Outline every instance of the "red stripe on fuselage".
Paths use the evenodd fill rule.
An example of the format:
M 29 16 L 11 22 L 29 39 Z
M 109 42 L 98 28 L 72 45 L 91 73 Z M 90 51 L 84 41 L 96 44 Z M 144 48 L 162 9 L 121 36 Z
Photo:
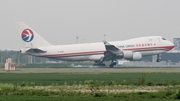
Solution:
M 71 53 L 61 54 L 57 54 L 43 55 L 45 58 L 47 56 L 52 57 L 57 56 L 55 57 L 59 56 L 63 56 L 61 57 L 66 56 L 71 56 L 75 55 L 73 56 L 78 55 L 83 55 L 98 54 L 102 54 L 106 51 L 104 50 L 100 51 L 96 51 L 88 52 L 81 52 Z M 121 49 L 123 50 L 136 51 L 140 50 L 138 51 L 144 51 L 142 50 L 146 51 L 160 50 L 158 49 L 163 50 L 164 50 L 168 51 L 172 49 L 174 46 L 163 46 L 159 47 L 154 47 L 140 48 L 131 48 Z
M 146 50 L 155 49 L 159 49 L 170 50 L 175 47 L 173 46 L 163 46 L 159 47 L 153 47 L 141 48 L 127 48 L 122 50 L 133 50 L 131 51 L 138 50 Z
M 94 54 L 98 54 L 102 53 L 102 55 L 105 51 L 106 50 L 102 51 L 98 51 L 86 52 L 81 52 L 73 53 L 59 54 L 45 55 L 46 56 L 65 56 L 78 55 L 85 54 L 83 55 Z

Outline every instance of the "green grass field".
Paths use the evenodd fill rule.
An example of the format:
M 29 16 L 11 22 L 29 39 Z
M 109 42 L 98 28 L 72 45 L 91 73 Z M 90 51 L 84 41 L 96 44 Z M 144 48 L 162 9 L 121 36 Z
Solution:
M 59 69 L 43 68 L 29 68 L 27 69 L 19 69 L 16 71 L 7 71 L 1 70 L 0 73 L 0 83 L 4 84 L 9 83 L 7 84 L 19 85 L 23 83 L 24 82 L 28 84 L 33 83 L 38 86 L 47 86 L 56 84 L 61 85 L 73 85 L 74 83 L 79 84 L 84 84 L 86 81 L 91 80 L 101 82 L 105 82 L 108 84 L 114 82 L 117 84 L 122 84 L 122 82 L 126 82 L 126 84 L 130 85 L 134 85 L 138 88 L 138 84 L 140 80 L 140 79 L 144 78 L 144 84 L 147 85 L 151 84 L 151 86 L 159 85 L 161 86 L 165 86 L 180 85 L 180 69 L 178 68 L 111 68 L 113 69 L 107 68 L 63 68 Z M 17 101 L 21 100 L 26 101 L 47 101 L 51 100 L 58 101 L 99 101 L 103 100 L 104 101 L 111 101 L 109 100 L 118 101 L 167 101 L 171 100 L 172 101 L 176 101 L 176 99 L 165 99 L 161 97 L 153 99 L 151 98 L 153 97 L 147 98 L 149 97 L 143 96 L 146 98 L 141 98 L 139 94 L 138 97 L 129 96 L 128 98 L 126 97 L 116 97 L 110 96 L 106 97 L 102 96 L 101 97 L 87 96 L 82 95 L 69 97 L 67 93 L 66 96 L 52 96 L 50 93 L 51 96 L 33 96 L 29 95 L 25 96 L 14 96 L 10 94 L 12 93 L 2 93 L 0 97 L 0 101 L 8 101 L 12 100 Z M 168 94 L 172 95 L 170 90 L 167 94 Z
M 69 69 L 71 68 L 66 69 L 64 68 L 62 69 L 24 69 L 17 71 L 11 71 L 9 72 L 2 70 L 0 74 L 0 83 L 10 83 L 15 84 L 23 82 L 33 82 L 37 85 L 50 85 L 53 83 L 57 83 L 61 85 L 65 83 L 65 82 L 70 85 L 74 83 L 75 82 L 80 83 L 78 82 L 83 82 L 87 80 L 95 80 L 109 82 L 113 81 L 117 82 L 117 83 L 122 81 L 125 80 L 132 83 L 137 83 L 139 79 L 142 75 L 143 73 L 145 76 L 145 83 L 152 83 L 156 84 L 166 82 L 166 83 L 170 82 L 174 82 L 175 83 L 180 82 L 180 69 L 178 68 L 152 68 L 128 68 L 116 69 L 102 68 L 104 69 L 96 68 L 87 68 L 83 69 L 79 68 L 75 68 Z
M 132 83 L 137 83 L 142 74 L 140 73 L 104 73 L 94 74 L 70 73 L 17 73 L 19 74 L 13 73 L 1 73 L 0 76 L 0 83 L 10 83 L 15 84 L 23 82 L 33 82 L 37 85 L 50 85 L 53 83 L 57 83 L 61 85 L 65 83 L 66 81 L 66 83 L 71 85 L 72 84 L 75 82 L 80 83 L 78 82 L 83 82 L 87 80 L 96 80 L 101 81 L 112 82 L 110 81 L 120 82 L 124 80 L 128 81 Z M 179 82 L 180 80 L 180 73 L 145 73 L 145 78 L 146 78 L 145 82 L 147 83 L 151 82 L 157 84 L 157 83 L 166 82 Z
M 180 100 L 172 99 L 160 99 L 156 98 L 152 99 L 151 97 L 151 99 L 147 98 L 122 98 L 106 97 L 98 97 L 100 98 L 94 97 L 52 97 L 36 96 L 0 96 L 0 101 L 13 101 L 11 100 L 16 101 L 178 101 Z

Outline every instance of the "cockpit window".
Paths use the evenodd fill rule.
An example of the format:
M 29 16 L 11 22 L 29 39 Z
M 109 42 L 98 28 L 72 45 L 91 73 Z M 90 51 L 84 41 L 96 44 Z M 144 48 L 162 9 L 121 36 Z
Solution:
M 164 38 L 162 38 L 162 40 L 167 40 Z

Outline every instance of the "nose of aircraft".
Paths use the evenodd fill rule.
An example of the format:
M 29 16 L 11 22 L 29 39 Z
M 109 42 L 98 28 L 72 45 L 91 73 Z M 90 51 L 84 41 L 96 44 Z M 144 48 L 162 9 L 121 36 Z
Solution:
M 169 50 L 173 49 L 174 48 L 174 44 L 172 42 L 168 41 L 169 46 Z

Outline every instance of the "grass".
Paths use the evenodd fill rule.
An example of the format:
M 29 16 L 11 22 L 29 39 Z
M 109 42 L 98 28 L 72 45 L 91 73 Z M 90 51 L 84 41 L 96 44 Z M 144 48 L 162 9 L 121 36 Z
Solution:
M 132 68 L 112 69 L 107 68 L 99 69 L 101 68 L 95 69 L 96 68 L 86 69 L 75 68 L 71 69 L 69 68 L 67 69 L 39 69 L 21 69 L 23 70 L 9 72 L 5 71 L 0 71 L 0 84 L 1 90 L 5 91 L 1 91 L 0 97 L 0 101 L 17 101 L 21 100 L 26 101 L 47 101 L 51 100 L 56 101 L 100 101 L 127 101 L 170 101 L 168 100 L 174 101 L 178 101 L 175 99 L 168 99 L 173 98 L 174 94 L 178 95 L 178 100 L 180 97 L 180 93 L 176 91 L 175 85 L 177 85 L 179 90 L 180 80 L 180 73 L 179 68 L 136 68 Z M 32 86 L 47 86 L 51 85 L 52 86 L 80 84 L 84 84 L 89 83 L 91 88 L 95 89 L 99 89 L 102 84 L 101 82 L 105 82 L 105 84 L 110 86 L 109 88 L 116 84 L 120 84 L 127 85 L 127 87 L 132 87 L 133 89 L 137 88 L 142 87 L 141 89 L 145 89 L 143 87 L 149 86 L 156 87 L 159 85 L 162 87 L 166 86 L 168 87 L 170 86 L 175 87 L 166 91 L 165 92 L 151 93 L 131 93 L 130 95 L 122 93 L 122 94 L 106 96 L 105 97 L 103 93 L 99 95 L 88 95 L 84 94 L 75 96 L 70 95 L 73 93 L 66 93 L 64 96 L 60 93 L 55 95 L 44 92 L 44 96 L 40 89 L 37 93 L 37 96 L 33 95 L 27 95 L 32 93 L 31 89 L 30 91 L 24 90 L 27 92 L 23 94 L 23 90 L 17 90 L 16 85 L 25 87 Z M 17 93 L 24 95 L 22 96 L 12 95 Z M 166 95 L 170 98 L 165 99 Z M 8 92 L 12 90 L 14 92 Z
M 10 83 L 15 84 L 25 82 L 33 82 L 37 85 L 50 85 L 53 83 L 57 83 L 61 85 L 62 85 L 65 83 L 72 85 L 74 82 L 79 83 L 83 82 L 87 80 L 96 80 L 100 81 L 109 82 L 113 81 L 117 83 L 119 83 L 125 81 L 134 84 L 139 82 L 139 79 L 142 75 L 143 74 L 145 75 L 145 84 L 170 84 L 168 83 L 175 84 L 179 84 L 180 82 L 180 73 L 4 73 L 0 73 L 0 83 Z
M 104 86 L 100 85 L 99 86 L 95 85 L 76 85 L 70 86 L 66 85 L 62 86 L 26 86 L 18 86 L 10 84 L 1 84 L 0 87 L 0 94 L 4 100 L 6 96 L 19 96 L 23 98 L 23 97 L 30 96 L 38 97 L 42 96 L 47 97 L 68 97 L 69 99 L 76 98 L 84 97 L 85 98 L 97 98 L 101 99 L 106 98 L 108 99 L 113 98 L 115 99 L 120 98 L 130 98 L 134 99 L 139 98 L 147 98 L 151 99 L 155 98 L 160 99 L 180 99 L 180 86 L 169 87 L 161 86 L 150 86 L 152 87 L 144 86 L 127 86 L 117 85 L 111 86 L 113 85 L 108 86 Z
M 147 98 L 122 98 L 106 97 L 98 97 L 100 98 L 94 97 L 88 97 L 88 96 L 86 97 L 82 96 L 78 97 L 80 96 L 76 97 L 71 97 L 63 96 L 65 97 L 60 96 L 56 97 L 46 96 L 0 96 L 0 101 L 13 101 L 11 100 L 16 101 L 178 101 L 180 100 L 172 99 L 160 99 L 156 98 L 152 99 L 151 97 L 151 99 Z

